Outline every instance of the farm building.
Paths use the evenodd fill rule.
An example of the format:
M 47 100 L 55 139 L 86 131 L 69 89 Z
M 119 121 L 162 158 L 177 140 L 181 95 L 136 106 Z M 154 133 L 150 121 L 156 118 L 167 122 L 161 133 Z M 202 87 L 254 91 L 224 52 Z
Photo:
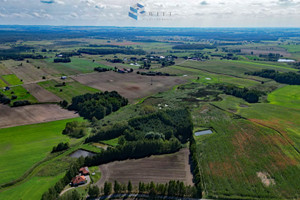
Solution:
M 73 178 L 72 177 L 71 184 L 70 182 L 71 186 L 76 186 L 81 185 L 86 183 L 86 178 L 83 176 L 77 176 Z
M 88 167 L 83 167 L 79 169 L 79 171 L 81 174 L 82 175 L 89 175 L 89 171 Z
M 62 81 L 63 80 L 67 79 L 67 76 L 61 76 Z

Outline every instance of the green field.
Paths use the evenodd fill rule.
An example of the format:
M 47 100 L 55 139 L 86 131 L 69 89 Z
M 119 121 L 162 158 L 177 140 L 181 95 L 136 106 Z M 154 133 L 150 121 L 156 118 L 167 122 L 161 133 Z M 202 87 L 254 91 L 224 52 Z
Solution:
M 4 87 L 8 86 L 7 85 L 0 77 L 0 85 L 1 89 Z
M 300 86 L 286 86 L 276 90 L 268 95 L 268 101 L 272 104 L 279 105 L 292 108 L 300 109 Z
M 0 192 L 0 199 L 11 200 L 27 200 L 25 199 L 32 200 L 40 200 L 43 193 L 46 191 L 52 186 L 61 178 L 62 178 L 64 174 L 61 174 L 56 176 L 44 177 L 38 176 L 34 177 L 22 184 L 10 189 L 3 191 Z
M 12 96 L 17 96 L 17 98 L 12 100 L 11 103 L 12 104 L 14 103 L 12 102 L 18 101 L 27 100 L 32 103 L 36 103 L 38 102 L 36 98 L 29 93 L 26 89 L 21 86 L 14 86 L 16 87 L 11 87 L 10 90 L 4 91 L 2 91 L 3 94 L 10 98 L 12 98 Z
M 9 75 L 3 75 L 2 77 L 4 81 L 5 81 L 10 85 L 22 85 L 23 83 L 15 74 L 11 74 Z
M 0 185 L 14 180 L 20 177 L 35 164 L 41 161 L 48 156 L 51 151 L 53 146 L 57 145 L 60 142 L 66 142 L 70 140 L 67 136 L 60 134 L 64 128 L 66 123 L 71 121 L 78 120 L 82 120 L 82 118 L 74 118 L 76 119 L 71 119 L 52 122 L 30 125 L 16 127 L 3 129 L 0 129 L 0 135 L 1 139 L 0 144 L 0 165 L 2 177 L 0 181 Z
M 92 61 L 85 58 L 72 57 L 70 63 L 53 63 L 53 59 L 47 59 L 46 61 L 57 70 L 63 73 L 64 74 L 76 74 L 93 72 L 95 67 L 104 67 L 106 66 L 93 62 Z
M 61 81 L 51 80 L 49 81 L 39 82 L 38 84 L 47 90 L 53 93 L 59 97 L 69 102 L 71 102 L 71 101 L 73 97 L 87 93 L 93 93 L 100 92 L 99 90 L 86 86 L 76 81 L 68 82 L 66 82 L 66 86 L 59 87 L 55 87 L 55 85 L 60 84 L 63 82 Z M 62 89 L 63 91 L 61 92 L 60 90 Z

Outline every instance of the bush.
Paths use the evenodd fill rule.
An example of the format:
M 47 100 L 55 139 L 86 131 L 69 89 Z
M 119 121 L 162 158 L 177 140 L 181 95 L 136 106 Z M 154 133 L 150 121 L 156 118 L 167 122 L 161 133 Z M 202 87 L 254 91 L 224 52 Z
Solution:
M 57 152 L 65 150 L 69 148 L 69 144 L 68 143 L 64 143 L 62 142 L 57 145 L 58 146 L 53 147 L 51 154 L 52 153 Z

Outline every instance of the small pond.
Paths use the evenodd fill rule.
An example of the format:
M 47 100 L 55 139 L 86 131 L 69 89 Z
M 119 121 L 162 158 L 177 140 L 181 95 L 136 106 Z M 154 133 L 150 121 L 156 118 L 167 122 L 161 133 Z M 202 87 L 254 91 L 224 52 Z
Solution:
M 202 130 L 204 131 L 199 131 L 195 132 L 195 136 L 205 135 L 214 133 L 210 130 Z
M 82 157 L 80 156 L 87 157 L 94 156 L 96 154 L 85 150 L 80 149 L 70 154 L 69 156 L 73 158 L 77 158 Z

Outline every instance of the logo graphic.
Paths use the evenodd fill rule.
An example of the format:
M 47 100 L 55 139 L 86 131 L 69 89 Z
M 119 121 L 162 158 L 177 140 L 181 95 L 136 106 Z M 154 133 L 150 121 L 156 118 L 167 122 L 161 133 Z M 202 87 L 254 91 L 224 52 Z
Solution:
M 145 14 L 146 13 L 145 11 L 145 7 L 142 5 L 138 3 L 132 6 L 130 6 L 129 18 L 130 16 L 133 19 L 138 20 L 138 16 L 141 15 Z

